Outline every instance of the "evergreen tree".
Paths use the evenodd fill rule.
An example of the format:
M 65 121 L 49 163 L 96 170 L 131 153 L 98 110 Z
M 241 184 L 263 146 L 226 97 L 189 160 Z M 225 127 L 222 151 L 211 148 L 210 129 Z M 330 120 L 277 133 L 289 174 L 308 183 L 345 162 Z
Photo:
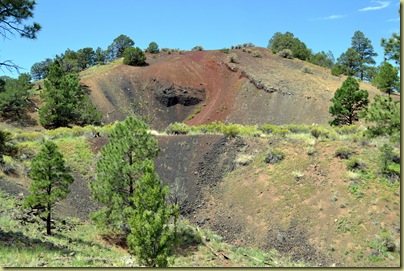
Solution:
M 368 128 L 370 132 L 374 135 L 385 135 L 383 134 L 392 135 L 400 132 L 401 123 L 400 116 L 400 101 L 395 101 L 390 97 L 384 97 L 379 95 L 375 95 L 374 102 L 369 105 L 366 111 L 362 111 L 362 115 L 367 123 L 375 123 L 377 126 L 372 126 Z
M 378 55 L 374 50 L 370 40 L 367 38 L 365 36 L 361 31 L 356 31 L 353 36 L 352 39 L 351 45 L 354 50 L 358 53 L 359 59 L 358 71 L 359 77 L 362 81 L 364 78 L 365 72 L 368 66 L 365 64 L 372 64 L 372 65 L 376 63 L 373 57 Z
M 121 35 L 114 39 L 114 40 L 110 46 L 108 48 L 108 54 L 110 59 L 112 60 L 123 57 L 123 52 L 124 52 L 126 48 L 132 47 L 135 43 L 132 39 L 125 35 L 121 34 Z
M 348 77 L 343 83 L 341 87 L 337 89 L 331 101 L 333 104 L 329 109 L 329 113 L 336 118 L 329 123 L 332 125 L 349 125 L 353 124 L 353 122 L 358 120 L 358 114 L 363 108 L 367 106 L 368 102 L 368 92 L 365 90 L 359 90 L 359 84 L 354 77 Z
M 90 215 L 97 225 L 110 231 L 117 232 L 128 229 L 128 219 L 135 205 L 131 199 L 134 193 L 136 185 L 136 180 L 142 177 L 143 160 L 152 159 L 156 157 L 159 150 L 157 142 L 150 134 L 147 130 L 147 125 L 140 120 L 129 116 L 124 121 L 117 124 L 109 135 L 109 143 L 101 149 L 101 158 L 96 165 L 96 180 L 90 183 L 90 187 L 92 191 L 94 199 L 104 205 L 102 209 Z
M 400 35 L 396 33 L 393 33 L 391 37 L 388 39 L 382 38 L 381 41 L 381 46 L 384 47 L 384 55 L 385 59 L 392 60 L 394 60 L 396 64 L 400 64 L 400 47 L 401 49 L 400 40 Z
M 142 50 L 138 47 L 135 48 L 131 47 L 127 47 L 123 53 L 124 60 L 123 61 L 124 64 L 134 66 L 139 66 L 144 65 L 146 60 L 146 56 Z
M 143 171 L 143 175 L 136 183 L 136 188 L 133 197 L 135 208 L 132 215 L 129 220 L 131 232 L 127 237 L 129 250 L 138 258 L 140 263 L 149 267 L 167 267 L 168 263 L 167 259 L 176 241 L 176 221 L 178 217 L 178 207 L 167 203 L 167 198 L 169 191 L 168 187 L 162 184 L 155 171 L 153 160 L 148 159 L 144 161 Z M 171 217 L 173 220 L 174 228 L 170 228 L 169 224 Z
M 29 189 L 30 189 L 31 194 L 25 198 L 25 206 L 31 206 L 29 207 L 38 206 L 45 207 L 46 223 L 47 234 L 51 236 L 51 217 L 52 209 L 56 202 L 65 198 L 69 192 L 68 186 L 74 181 L 73 177 L 68 173 L 68 169 L 66 168 L 63 156 L 58 149 L 56 144 L 51 141 L 47 141 L 40 152 L 32 159 L 30 175 L 32 182 Z
M 379 89 L 384 92 L 389 94 L 390 95 L 394 89 L 398 86 L 399 82 L 398 70 L 392 65 L 386 61 L 385 61 L 380 68 L 379 73 L 374 79 L 373 82 L 376 86 Z
M 147 49 L 147 52 L 154 54 L 159 52 L 159 50 L 158 46 L 156 42 L 150 42 L 150 43 Z
M 10 78 L 6 80 L 2 91 L 0 91 L 0 114 L 4 116 L 16 115 L 18 119 L 21 119 L 21 114 L 26 110 L 30 103 L 29 104 L 30 91 L 33 85 L 30 81 L 31 81 L 31 76 L 27 73 L 23 73 L 16 79 Z
M 11 143 L 13 135 L 8 131 L 6 130 L 0 130 L 0 165 L 4 164 L 3 154 L 4 155 L 8 155 L 13 154 L 16 150 L 16 149 L 12 143 Z
M 36 2 L 31 0 L 17 0 L 19 1 L 11 0 L 2 0 L 0 7 L 0 34 L 3 38 L 3 40 L 9 39 L 9 35 L 15 36 L 15 33 L 19 34 L 21 37 L 31 39 L 36 39 L 36 35 L 38 31 L 40 31 L 41 27 L 38 23 L 34 22 L 28 25 L 23 23 L 25 21 L 30 21 L 33 17 L 33 12 L 35 8 Z M 0 62 L 0 68 L 5 67 L 10 70 L 15 69 L 18 71 L 19 67 L 9 60 L 5 60 L 7 61 Z
M 335 67 L 336 68 L 343 74 L 350 76 L 354 76 L 358 73 L 360 64 L 360 57 L 358 53 L 352 48 L 348 48 L 346 52 L 342 53 L 340 57 L 337 59 L 337 63 Z
M 40 97 L 46 103 L 39 109 L 40 123 L 46 128 L 51 128 L 66 127 L 72 124 L 82 125 L 91 124 L 95 124 L 97 125 L 101 123 L 101 115 L 96 110 L 80 85 L 79 80 L 77 75 L 73 73 L 66 73 L 61 66 L 59 60 L 55 60 L 50 66 L 47 78 L 45 81 L 45 89 L 41 92 Z

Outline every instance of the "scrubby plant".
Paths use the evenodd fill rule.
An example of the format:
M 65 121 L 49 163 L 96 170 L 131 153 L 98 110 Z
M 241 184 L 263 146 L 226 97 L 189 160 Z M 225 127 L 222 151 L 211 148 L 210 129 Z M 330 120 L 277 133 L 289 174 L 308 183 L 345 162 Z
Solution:
M 173 123 L 167 126 L 166 130 L 165 130 L 167 134 L 188 134 L 190 130 L 190 127 L 183 123 L 179 123 L 175 122 L 177 123 Z
M 276 131 L 277 127 L 273 125 L 269 124 L 265 124 L 261 126 L 260 125 L 259 130 L 260 130 L 266 134 L 271 134 L 275 129 Z
M 252 51 L 252 56 L 255 57 L 261 57 L 261 53 L 258 51 Z
M 360 159 L 355 157 L 353 158 L 348 159 L 346 165 L 348 170 L 352 170 L 365 171 L 366 169 L 366 164 Z
M 274 134 L 279 136 L 282 137 L 286 137 L 286 135 L 290 134 L 290 130 L 289 129 L 285 129 L 284 128 L 280 129 L 276 130 L 275 129 Z
M 291 59 L 293 59 L 293 54 L 291 50 L 289 49 L 284 49 L 282 50 L 277 54 L 284 58 Z
M 240 134 L 241 131 L 239 126 L 236 124 L 231 124 L 224 126 L 222 129 L 222 131 L 225 137 L 235 137 Z
M 202 51 L 204 48 L 203 47 L 198 45 L 199 46 L 195 46 L 194 48 L 191 49 L 194 51 Z
M 238 58 L 237 54 L 233 53 L 230 53 L 227 57 L 228 62 L 232 63 L 236 63 L 238 62 Z
M 146 56 L 142 50 L 138 47 L 134 48 L 135 47 L 127 47 L 123 53 L 124 60 L 123 61 L 124 64 L 134 66 L 141 66 L 145 64 L 146 62 Z
M 309 74 L 313 74 L 313 72 L 309 67 L 305 66 L 302 68 L 302 72 L 305 73 Z
M 229 48 L 223 48 L 218 51 L 228 54 L 229 52 Z M 233 48 L 232 47 L 232 49 L 233 49 Z
M 285 155 L 283 151 L 277 148 L 273 149 L 272 147 L 268 152 L 264 159 L 265 162 L 267 163 L 274 164 L 284 159 Z
M 338 147 L 335 153 L 335 156 L 340 158 L 341 159 L 349 159 L 353 153 L 353 150 L 350 148 L 346 146 Z

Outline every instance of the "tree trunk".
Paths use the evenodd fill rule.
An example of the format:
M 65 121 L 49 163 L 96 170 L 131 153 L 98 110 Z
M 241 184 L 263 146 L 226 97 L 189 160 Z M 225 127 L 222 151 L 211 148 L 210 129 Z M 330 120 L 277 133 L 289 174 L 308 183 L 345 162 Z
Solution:
M 47 208 L 48 209 L 47 222 L 47 234 L 50 235 L 51 235 L 51 206 L 49 202 Z

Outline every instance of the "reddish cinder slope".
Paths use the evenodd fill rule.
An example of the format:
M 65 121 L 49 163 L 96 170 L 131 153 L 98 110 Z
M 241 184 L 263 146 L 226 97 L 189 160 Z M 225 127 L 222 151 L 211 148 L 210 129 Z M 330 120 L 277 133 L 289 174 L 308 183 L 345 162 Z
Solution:
M 147 66 L 139 67 L 128 66 L 121 63 L 109 64 L 113 66 L 100 72 L 103 66 L 82 72 L 82 83 L 88 86 L 93 102 L 103 114 L 106 123 L 124 119 L 128 115 L 135 112 L 152 120 L 151 127 L 162 130 L 170 123 L 183 121 L 190 125 L 196 125 L 218 121 L 253 125 L 269 123 L 274 124 L 327 124 L 331 117 L 327 110 L 331 104 L 330 100 L 346 78 L 332 76 L 329 70 L 298 60 L 287 60 L 273 54 L 265 48 L 251 48 L 260 52 L 261 57 L 255 57 L 250 53 L 239 50 L 230 50 L 237 55 L 237 63 L 228 63 L 228 54 L 217 51 L 201 51 L 175 52 L 171 54 L 164 52 L 154 55 L 147 54 Z M 369 84 L 361 82 L 361 88 L 369 91 L 371 97 L 381 92 Z

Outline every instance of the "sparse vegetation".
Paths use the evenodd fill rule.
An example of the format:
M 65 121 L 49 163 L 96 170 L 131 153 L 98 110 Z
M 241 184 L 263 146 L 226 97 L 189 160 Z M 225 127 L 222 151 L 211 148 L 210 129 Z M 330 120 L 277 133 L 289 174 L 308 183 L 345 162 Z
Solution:
M 237 54 L 233 53 L 230 53 L 227 57 L 228 62 L 232 63 L 236 63 L 238 62 L 238 58 Z

